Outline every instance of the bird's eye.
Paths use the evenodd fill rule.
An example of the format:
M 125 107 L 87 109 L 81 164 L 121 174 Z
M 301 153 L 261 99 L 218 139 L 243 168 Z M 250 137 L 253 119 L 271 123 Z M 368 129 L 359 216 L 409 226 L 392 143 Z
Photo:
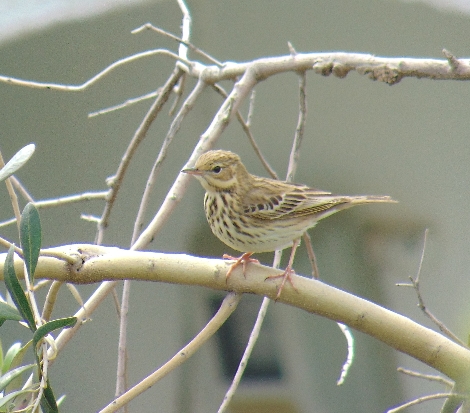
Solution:
M 223 169 L 220 166 L 216 166 L 212 168 L 212 172 L 217 173 L 215 174 L 221 173 L 219 172 Z

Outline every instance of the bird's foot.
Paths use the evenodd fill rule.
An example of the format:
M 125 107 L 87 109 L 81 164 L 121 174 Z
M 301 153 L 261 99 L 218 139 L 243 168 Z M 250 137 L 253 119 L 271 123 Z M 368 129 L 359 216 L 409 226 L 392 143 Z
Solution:
M 255 263 L 259 264 L 259 261 L 256 259 L 250 258 L 253 253 L 252 252 L 248 252 L 243 254 L 239 257 L 234 257 L 224 253 L 223 257 L 224 259 L 233 260 L 235 261 L 231 266 L 228 271 L 226 275 L 226 282 L 227 282 L 233 271 L 235 269 L 239 266 L 242 265 L 243 274 L 246 279 L 246 267 L 248 263 Z
M 276 302 L 280 297 L 281 293 L 285 285 L 286 281 L 289 282 L 289 283 L 296 292 L 299 292 L 297 288 L 295 286 L 293 282 L 292 275 L 296 273 L 295 272 L 290 265 L 288 265 L 283 273 L 281 274 L 267 277 L 265 280 L 272 279 L 283 278 L 278 290 L 275 300 Z

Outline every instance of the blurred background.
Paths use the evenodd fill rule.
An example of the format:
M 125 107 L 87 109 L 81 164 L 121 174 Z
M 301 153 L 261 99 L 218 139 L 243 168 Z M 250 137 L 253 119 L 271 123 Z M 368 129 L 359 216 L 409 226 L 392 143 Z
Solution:
M 432 326 L 416 306 L 416 294 L 410 289 L 394 286 L 417 273 L 426 228 L 430 228 L 421 277 L 422 294 L 429 309 L 465 341 L 469 333 L 469 278 L 470 148 L 468 130 L 470 82 L 405 79 L 393 88 L 352 73 L 344 79 L 308 74 L 308 120 L 296 181 L 336 193 L 392 195 L 400 204 L 362 206 L 330 217 L 310 232 L 323 281 L 382 305 L 425 325 Z M 288 54 L 288 40 L 298 52 L 339 51 L 371 53 L 380 56 L 442 57 L 443 47 L 460 57 L 468 57 L 469 5 L 465 0 L 420 2 L 361 0 L 273 1 L 192 1 L 187 2 L 193 17 L 192 42 L 221 61 L 247 61 L 260 57 Z M 150 100 L 90 120 L 88 114 L 159 88 L 175 64 L 167 57 L 150 57 L 119 68 L 83 92 L 46 91 L 0 84 L 0 147 L 6 161 L 22 146 L 34 141 L 38 147 L 33 158 L 17 175 L 37 200 L 106 188 L 105 179 L 114 174 L 124 151 L 150 104 Z M 278 303 L 270 306 L 268 317 L 245 378 L 233 402 L 231 412 L 379 412 L 417 396 L 445 390 L 438 385 L 398 374 L 397 365 L 428 373 L 432 370 L 356 331 L 356 358 L 344 386 L 335 386 L 347 352 L 344 339 L 335 323 Z M 182 15 L 175 1 L 36 1 L 0 1 L 0 75 L 46 82 L 79 85 L 119 58 L 156 47 L 177 50 L 177 44 L 151 32 L 131 35 L 130 31 L 148 21 L 179 36 Z M 224 295 L 202 288 L 133 282 L 129 330 L 129 384 L 134 384 L 169 359 L 203 327 Z M 222 401 L 262 298 L 245 296 L 227 326 L 190 360 L 131 404 L 132 412 L 215 412 Z M 67 346 L 50 371 L 55 394 L 67 394 L 63 412 L 95 412 L 112 400 L 114 393 L 119 322 L 110 296 Z M 252 129 L 260 148 L 281 177 L 285 175 L 298 114 L 298 77 L 292 72 L 270 78 L 257 86 Z M 128 247 L 139 202 L 148 174 L 170 123 L 167 106 L 159 116 L 130 166 L 105 235 L 105 244 Z M 154 250 L 218 257 L 229 250 L 212 235 L 204 218 L 202 189 L 196 180 L 150 248 Z M 163 198 L 223 100 L 207 89 L 184 123 L 169 154 L 152 201 L 151 213 L 156 212 Z M 94 241 L 95 226 L 80 219 L 80 213 L 100 215 L 104 205 L 98 201 L 41 211 L 44 246 Z M 233 121 L 215 147 L 238 152 L 251 172 L 266 176 L 239 125 Z M 4 349 L 18 339 L 28 341 L 29 334 L 11 321 L 0 328 L 0 335 Z M 63 288 L 54 317 L 71 315 L 79 308 L 72 296 Z M 13 216 L 6 189 L 0 188 L 0 221 Z M 298 274 L 310 274 L 305 252 L 301 246 L 294 266 Z M 413 412 L 438 411 L 440 400 L 409 409 Z M 17 241 L 14 227 L 2 228 L 2 236 Z M 85 300 L 97 286 L 79 286 Z M 272 253 L 258 257 L 266 264 L 271 263 Z M 187 92 L 195 81 L 188 80 Z

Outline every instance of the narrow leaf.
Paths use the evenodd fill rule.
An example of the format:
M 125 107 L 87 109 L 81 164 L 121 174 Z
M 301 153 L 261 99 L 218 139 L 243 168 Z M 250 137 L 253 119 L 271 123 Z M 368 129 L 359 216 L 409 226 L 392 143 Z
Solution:
M 2 169 L 0 169 L 0 182 L 4 180 L 13 174 L 23 166 L 30 158 L 35 150 L 35 144 L 29 144 L 24 147 L 18 151 Z
M 20 321 L 23 319 L 17 309 L 10 305 L 2 301 L 0 301 L 0 326 L 2 325 L 5 320 L 11 320 Z
M 27 364 L 29 365 L 21 366 L 9 371 L 5 374 L 0 377 L 0 391 L 2 391 L 16 378 L 20 376 L 23 372 L 36 366 L 36 364 Z
M 75 325 L 77 321 L 77 317 L 68 317 L 54 320 L 46 323 L 38 328 L 35 332 L 33 336 L 33 344 L 35 350 L 37 346 L 41 339 L 51 332 L 57 329 L 71 327 Z
M 19 348 L 15 348 L 15 349 L 10 359 L 9 358 L 8 368 L 4 368 L 3 373 L 14 369 L 21 366 L 25 355 L 28 351 L 32 344 L 32 340 L 29 340 L 24 346 Z M 5 390 L 5 393 L 8 393 L 17 389 L 21 386 L 21 377 L 18 377 L 17 380 L 13 380 L 7 387 Z M 16 343 L 14 346 L 16 347 L 17 344 L 20 345 L 20 343 Z M 9 354 L 12 348 L 11 347 L 8 351 Z
M 14 267 L 14 247 L 11 246 L 7 254 L 4 267 L 4 279 L 7 289 L 9 292 L 16 307 L 32 331 L 36 331 L 36 327 L 33 315 L 33 313 L 25 294 L 17 278 Z
M 4 357 L 2 369 L 1 374 L 5 374 L 4 373 L 12 368 L 12 362 L 13 360 L 21 349 L 21 344 L 22 343 L 18 342 L 13 344 L 12 345 L 7 351 Z
M 38 211 L 32 203 L 28 203 L 23 210 L 21 217 L 20 228 L 21 247 L 23 251 L 25 262 L 30 283 L 33 284 L 34 280 L 34 274 L 39 256 L 41 244 L 41 225 Z
M 43 396 L 40 403 L 43 412 L 46 413 L 58 413 L 58 409 L 54 394 L 50 386 L 49 380 L 47 380 L 47 387 L 44 388 Z
M 0 411 L 2 412 L 9 411 L 7 412 L 14 411 L 20 411 L 17 409 L 24 409 L 28 403 L 31 399 L 31 394 L 34 392 L 30 389 L 24 389 L 7 394 L 4 397 L 0 398 Z

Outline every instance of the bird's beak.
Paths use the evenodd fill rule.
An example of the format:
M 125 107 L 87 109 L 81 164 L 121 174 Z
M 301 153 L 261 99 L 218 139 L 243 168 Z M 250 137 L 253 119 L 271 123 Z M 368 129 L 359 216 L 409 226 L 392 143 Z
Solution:
M 184 173 L 195 176 L 200 176 L 204 173 L 203 172 L 195 168 L 190 168 L 180 171 L 183 173 Z

